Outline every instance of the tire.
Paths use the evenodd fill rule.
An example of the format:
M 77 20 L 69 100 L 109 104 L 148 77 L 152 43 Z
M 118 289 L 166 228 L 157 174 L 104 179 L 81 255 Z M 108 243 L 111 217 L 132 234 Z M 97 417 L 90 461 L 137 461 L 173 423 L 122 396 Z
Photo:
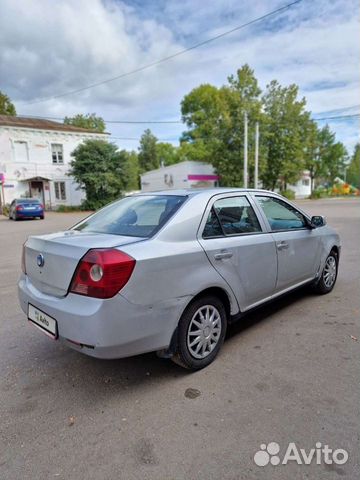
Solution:
M 313 287 L 316 293 L 321 294 L 325 294 L 330 293 L 333 289 L 335 285 L 337 279 L 338 271 L 338 257 L 337 252 L 331 251 L 327 258 L 320 278 L 317 283 Z
M 184 368 L 192 370 L 198 370 L 207 366 L 214 360 L 220 349 L 224 341 L 227 325 L 227 317 L 224 305 L 218 297 L 210 295 L 206 295 L 195 300 L 186 308 L 179 322 L 178 329 L 177 349 L 176 353 L 172 358 L 173 361 Z M 199 352 L 195 353 L 198 348 Z
M 44 220 L 44 216 L 40 216 L 40 218 L 39 216 L 40 220 Z

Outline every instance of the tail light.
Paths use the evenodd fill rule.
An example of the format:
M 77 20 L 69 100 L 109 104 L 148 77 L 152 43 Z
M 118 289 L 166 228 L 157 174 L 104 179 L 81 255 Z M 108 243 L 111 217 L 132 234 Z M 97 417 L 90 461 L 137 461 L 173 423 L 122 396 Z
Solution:
M 21 264 L 21 268 L 24 274 L 26 274 L 25 256 L 25 244 L 24 242 L 22 249 Z
M 20 211 L 24 210 L 24 207 L 21 205 L 17 205 L 16 207 L 16 211 Z
M 39 204 L 39 208 L 44 209 L 44 208 L 43 204 Z
M 80 261 L 76 269 L 70 288 L 70 292 L 78 294 L 102 299 L 111 298 L 125 286 L 129 279 L 132 273 L 136 263 L 135 259 L 124 253 L 115 249 L 90 249 Z

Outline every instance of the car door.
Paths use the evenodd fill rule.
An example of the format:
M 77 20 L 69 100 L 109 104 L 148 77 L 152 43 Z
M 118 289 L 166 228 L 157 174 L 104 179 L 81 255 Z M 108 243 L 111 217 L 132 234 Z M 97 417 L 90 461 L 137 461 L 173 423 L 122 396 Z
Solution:
M 198 239 L 211 263 L 229 285 L 237 298 L 241 311 L 244 311 L 272 296 L 275 290 L 277 274 L 277 257 L 275 243 L 271 235 L 265 233 L 265 223 L 255 212 L 252 199 L 248 196 L 236 193 L 218 196 L 212 198 L 207 207 L 198 235 Z
M 280 198 L 269 194 L 255 194 L 254 197 L 260 208 L 268 224 L 272 235 L 275 241 L 278 261 L 278 276 L 276 286 L 276 293 L 277 293 L 305 282 L 314 278 L 318 269 L 319 259 L 320 240 L 316 229 L 309 228 L 309 223 L 304 214 L 288 203 Z

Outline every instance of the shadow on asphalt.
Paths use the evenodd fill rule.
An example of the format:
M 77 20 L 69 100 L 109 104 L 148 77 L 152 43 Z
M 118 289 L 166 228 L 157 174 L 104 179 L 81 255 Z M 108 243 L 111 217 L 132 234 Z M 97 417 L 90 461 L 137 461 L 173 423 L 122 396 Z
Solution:
M 247 329 L 259 323 L 268 319 L 280 311 L 307 297 L 316 295 L 311 289 L 311 287 L 307 285 L 296 290 L 257 308 L 246 314 L 240 319 L 229 326 L 226 337 L 228 339 L 240 334 Z

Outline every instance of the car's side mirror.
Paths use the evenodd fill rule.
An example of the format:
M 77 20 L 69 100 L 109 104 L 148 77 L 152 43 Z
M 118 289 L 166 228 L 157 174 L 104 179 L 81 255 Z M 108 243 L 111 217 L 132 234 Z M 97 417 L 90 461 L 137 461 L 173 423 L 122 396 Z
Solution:
M 326 225 L 326 218 L 323 216 L 321 215 L 311 216 L 311 225 L 314 229 L 315 228 L 321 227 Z

